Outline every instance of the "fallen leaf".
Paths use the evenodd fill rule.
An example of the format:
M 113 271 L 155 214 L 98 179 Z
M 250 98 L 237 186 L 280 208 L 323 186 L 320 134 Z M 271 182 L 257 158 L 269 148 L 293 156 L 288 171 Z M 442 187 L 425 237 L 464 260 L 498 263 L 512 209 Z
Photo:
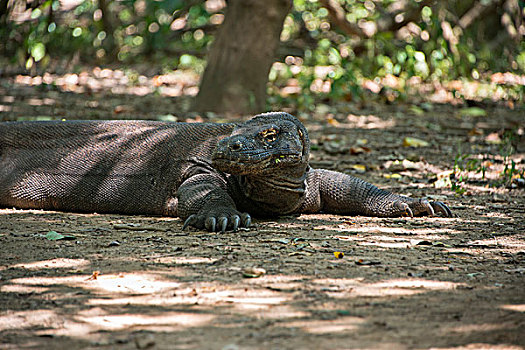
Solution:
M 403 140 L 403 146 L 406 147 L 426 147 L 430 146 L 429 142 L 426 141 L 421 139 L 409 137 L 405 137 Z
M 410 170 L 421 170 L 421 169 L 424 165 L 420 162 L 414 162 L 407 159 L 405 159 L 402 161 L 397 160 L 388 165 L 388 169 L 393 172 L 397 171 Z
M 249 267 L 244 269 L 243 269 L 242 273 L 244 278 L 256 278 L 261 276 L 266 273 L 266 270 L 262 268 Z
M 483 135 L 483 130 L 477 129 L 478 128 L 473 128 L 468 132 L 468 136 L 479 136 Z
M 171 122 L 175 122 L 179 119 L 177 117 L 171 114 L 168 114 L 164 115 L 159 115 L 155 118 L 160 121 Z
M 403 176 L 397 173 L 393 173 L 395 174 L 383 174 L 383 178 L 384 177 L 388 179 L 401 179 L 402 177 Z
M 450 248 L 452 246 L 439 241 L 436 241 L 432 243 L 433 246 L 438 247 L 446 247 Z
M 336 258 L 338 259 L 342 259 L 344 257 L 344 253 L 342 252 L 337 251 L 333 253 Z
M 417 106 L 413 105 L 409 108 L 409 111 L 418 116 L 422 116 L 425 113 L 423 109 Z
M 350 147 L 350 153 L 354 155 L 358 154 L 367 153 L 371 152 L 371 149 L 367 147 L 361 146 L 359 147 Z
M 353 169 L 360 173 L 365 173 L 366 171 L 366 166 L 361 164 L 354 164 L 356 165 L 352 165 L 352 169 Z
M 348 310 L 337 310 L 336 313 L 338 316 L 347 316 L 351 315 L 351 312 Z
M 465 108 L 460 110 L 459 114 L 463 117 L 467 116 L 468 117 L 480 117 L 485 116 L 488 114 L 487 113 L 484 109 L 477 107 L 471 107 L 469 108 Z
M 355 264 L 358 265 L 364 266 L 377 265 L 381 264 L 381 262 L 379 261 L 373 261 L 360 259 L 356 261 Z
M 98 276 L 100 275 L 100 271 L 96 270 L 95 270 L 90 277 L 86 279 L 86 281 L 93 280 L 97 280 Z
M 76 237 L 72 235 L 63 235 L 55 231 L 50 231 L 44 236 L 49 240 L 72 240 L 76 239 Z
M 331 116 L 330 115 L 327 119 L 328 124 L 332 125 L 333 126 L 339 126 L 340 124 L 336 119 Z
M 294 251 L 296 252 L 292 252 L 288 254 L 289 257 L 301 255 L 302 256 L 311 256 L 312 254 L 308 252 L 300 251 Z

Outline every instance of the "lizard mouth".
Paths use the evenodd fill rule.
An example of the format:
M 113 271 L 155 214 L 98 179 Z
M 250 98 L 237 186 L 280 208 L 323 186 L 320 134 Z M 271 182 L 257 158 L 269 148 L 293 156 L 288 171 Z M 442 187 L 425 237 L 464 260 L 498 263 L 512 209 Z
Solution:
M 214 155 L 212 162 L 213 166 L 219 170 L 228 173 L 238 175 L 243 175 L 258 174 L 266 172 L 270 172 L 279 168 L 289 167 L 301 163 L 302 158 L 301 154 L 291 153 L 289 154 L 284 154 L 274 155 L 268 154 L 264 156 L 260 154 L 256 157 L 252 156 L 247 158 L 228 157 L 225 155 L 218 154 Z

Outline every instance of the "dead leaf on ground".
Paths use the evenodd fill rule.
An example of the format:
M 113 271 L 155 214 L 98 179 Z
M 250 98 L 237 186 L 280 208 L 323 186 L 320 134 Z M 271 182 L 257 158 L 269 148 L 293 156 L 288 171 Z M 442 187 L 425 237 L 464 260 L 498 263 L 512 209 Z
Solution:
M 365 266 L 378 265 L 382 263 L 380 261 L 368 260 L 360 259 L 355 262 L 356 265 Z
M 424 140 L 416 138 L 410 137 L 405 137 L 403 140 L 403 146 L 406 147 L 426 147 L 430 146 L 430 143 Z
M 266 273 L 266 270 L 262 268 L 250 267 L 243 269 L 242 272 L 243 277 L 248 278 L 256 278 L 261 276 Z
M 87 277 L 86 281 L 94 280 L 97 280 L 99 275 L 100 275 L 100 271 L 96 270 L 97 271 L 93 271 L 92 275 L 88 278 Z

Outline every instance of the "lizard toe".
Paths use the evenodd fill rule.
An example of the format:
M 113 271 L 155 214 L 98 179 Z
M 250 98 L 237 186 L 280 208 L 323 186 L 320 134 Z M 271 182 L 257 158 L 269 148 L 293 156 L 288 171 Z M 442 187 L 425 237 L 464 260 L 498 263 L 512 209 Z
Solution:
M 397 212 L 399 216 L 404 216 L 413 217 L 414 215 L 412 210 L 407 203 L 399 200 L 393 203 L 393 207 L 397 209 Z
M 205 226 L 206 230 L 210 231 L 211 232 L 215 232 L 216 230 L 216 225 L 217 221 L 215 217 L 208 217 L 207 219 L 206 217 Z
M 452 217 L 453 215 L 451 209 L 445 204 L 439 201 L 434 201 L 436 202 L 431 202 L 431 204 L 435 212 L 438 213 L 442 214 L 442 216 L 447 217 Z
M 199 228 L 203 227 L 202 226 L 202 222 L 199 226 L 199 224 L 202 220 L 199 215 L 193 214 L 192 214 L 184 222 L 182 230 L 185 230 L 187 227 L 192 226 Z
M 221 234 L 222 233 L 225 233 L 227 229 L 228 225 L 228 218 L 223 216 L 218 218 L 218 227 L 216 228 L 220 229 Z
M 241 216 L 241 226 L 247 228 L 251 226 L 251 216 L 247 213 L 242 213 Z
M 239 215 L 234 215 L 230 217 L 230 220 L 232 224 L 232 229 L 235 233 L 237 231 L 239 226 L 241 222 L 241 217 L 240 219 Z
M 425 213 L 429 216 L 434 216 L 435 214 L 434 210 L 431 204 L 425 199 L 421 199 L 420 198 L 419 203 L 422 208 L 421 209 L 421 213 Z

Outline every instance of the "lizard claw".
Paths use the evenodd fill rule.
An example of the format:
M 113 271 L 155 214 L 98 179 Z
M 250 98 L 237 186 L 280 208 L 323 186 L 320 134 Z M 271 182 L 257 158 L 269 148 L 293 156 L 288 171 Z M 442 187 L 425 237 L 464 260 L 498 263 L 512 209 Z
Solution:
M 440 213 L 444 216 L 447 217 L 452 217 L 453 215 L 449 207 L 443 203 L 438 201 L 434 202 L 431 202 L 431 204 L 435 212 Z
M 413 212 L 409 206 L 408 204 L 398 200 L 399 201 L 394 202 L 394 206 L 399 212 L 401 216 L 412 217 L 414 216 Z
M 228 225 L 228 218 L 226 217 L 220 217 L 218 220 L 218 229 L 220 226 L 220 229 L 221 233 L 225 233 Z
M 420 202 L 421 206 L 422 206 L 424 211 L 431 217 L 435 215 L 434 209 L 433 208 L 431 204 L 425 199 L 421 199 Z
M 238 230 L 239 225 L 241 221 L 241 218 L 237 215 L 235 215 L 230 218 L 233 226 L 232 230 L 235 232 Z
M 416 216 L 425 216 L 423 215 L 431 216 L 440 215 L 444 217 L 451 217 L 452 213 L 450 209 L 444 203 L 436 201 L 429 202 L 427 199 L 421 198 L 423 199 L 415 200 L 408 205 L 410 205 Z
M 251 216 L 247 213 L 242 213 L 241 216 L 241 222 L 242 226 L 247 228 L 251 226 Z
M 190 226 L 196 227 L 198 229 L 204 229 L 210 232 L 218 232 L 225 233 L 229 229 L 235 232 L 241 227 L 249 227 L 251 223 L 251 218 L 249 214 L 245 213 L 234 213 L 228 214 L 224 213 L 218 214 L 211 213 L 209 214 L 192 214 L 185 220 L 182 229 L 184 230 Z
M 196 214 L 192 214 L 186 219 L 183 225 L 182 231 L 183 230 L 184 230 L 191 225 L 192 226 L 196 224 L 198 220 L 197 216 Z
M 213 232 L 217 231 L 216 230 L 216 223 L 217 221 L 215 217 L 208 217 L 205 222 L 205 227 L 208 231 Z

